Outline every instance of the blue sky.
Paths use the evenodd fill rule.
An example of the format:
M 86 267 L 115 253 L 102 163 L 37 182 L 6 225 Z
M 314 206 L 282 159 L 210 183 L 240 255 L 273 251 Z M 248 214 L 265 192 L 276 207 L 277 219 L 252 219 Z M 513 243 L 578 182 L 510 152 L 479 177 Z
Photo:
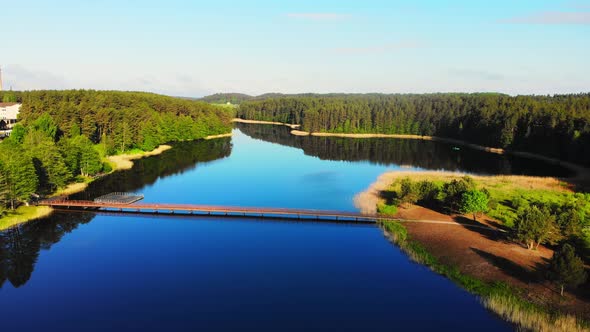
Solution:
M 187 96 L 200 96 L 215 92 L 243 92 L 251 94 L 270 92 L 298 93 L 303 92 L 369 92 L 402 93 L 406 92 L 495 91 L 513 94 L 546 94 L 590 91 L 590 0 L 570 1 L 519 0 L 473 1 L 333 1 L 329 0 L 203 1 L 111 1 L 35 1 L 19 0 L 2 4 L 2 44 L 0 56 L 5 85 L 18 90 L 80 88 L 137 90 Z

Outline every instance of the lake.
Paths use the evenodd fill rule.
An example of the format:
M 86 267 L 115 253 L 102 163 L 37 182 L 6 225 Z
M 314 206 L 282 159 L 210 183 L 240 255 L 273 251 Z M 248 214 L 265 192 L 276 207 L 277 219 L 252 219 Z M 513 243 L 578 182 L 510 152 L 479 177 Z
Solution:
M 354 330 L 359 331 L 425 330 L 471 330 L 494 331 L 513 330 L 511 326 L 483 308 L 477 298 L 420 265 L 413 263 L 372 224 L 362 224 L 177 216 L 144 216 L 70 211 L 55 213 L 49 218 L 28 223 L 0 233 L 0 314 L 3 331 L 104 331 L 159 331 L 163 330 L 248 331 Z M 436 142 L 382 139 L 356 140 L 291 136 L 286 128 L 273 126 L 237 125 L 233 138 L 173 144 L 174 148 L 160 155 L 136 161 L 133 169 L 115 173 L 92 183 L 88 190 L 74 198 L 89 199 L 113 191 L 142 192 L 147 202 L 302 208 L 356 211 L 352 201 L 355 194 L 365 189 L 383 172 L 400 168 L 462 171 L 479 174 L 565 175 L 565 170 L 540 162 L 470 150 Z

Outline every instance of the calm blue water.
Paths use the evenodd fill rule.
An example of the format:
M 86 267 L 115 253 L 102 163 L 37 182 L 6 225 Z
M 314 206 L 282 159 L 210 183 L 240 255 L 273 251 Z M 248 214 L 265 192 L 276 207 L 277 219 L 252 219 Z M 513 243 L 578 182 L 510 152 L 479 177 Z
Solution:
M 476 298 L 422 266 L 413 263 L 384 237 L 380 229 L 372 225 L 361 225 L 240 219 L 134 216 L 65 212 L 0 233 L 0 312 L 2 331 L 167 331 L 171 330 L 230 331 L 291 331 L 314 330 L 386 331 L 407 330 L 500 331 L 513 329 L 482 307 Z M 96 195 L 104 191 L 129 190 L 144 192 L 147 202 L 160 202 L 289 207 L 353 210 L 352 196 L 365 188 L 381 173 L 398 166 L 359 161 L 353 162 L 326 160 L 304 154 L 304 150 L 254 139 L 236 130 L 232 141 L 201 142 L 179 145 L 166 154 L 138 162 L 135 169 L 95 183 L 86 195 Z
M 389 167 L 376 165 L 365 162 L 331 161 L 305 156 L 302 150 L 264 142 L 250 138 L 239 131 L 234 130 L 233 147 L 230 157 L 201 165 L 189 172 L 160 179 L 152 185 L 142 188 L 141 192 L 145 195 L 145 202 L 194 203 L 225 205 L 303 208 L 356 211 L 353 202 L 354 195 L 364 190 L 382 173 L 389 169 L 398 169 L 395 165 Z

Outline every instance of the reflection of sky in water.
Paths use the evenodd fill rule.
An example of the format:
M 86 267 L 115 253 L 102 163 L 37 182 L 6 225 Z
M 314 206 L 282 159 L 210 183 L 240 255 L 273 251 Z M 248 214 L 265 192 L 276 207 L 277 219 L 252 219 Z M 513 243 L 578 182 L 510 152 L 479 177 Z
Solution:
M 367 188 L 379 175 L 387 170 L 397 168 L 372 164 L 368 162 L 353 162 L 322 160 L 318 158 L 305 155 L 302 150 L 251 138 L 238 130 L 234 130 L 232 154 L 227 158 L 215 161 L 213 168 L 207 163 L 201 164 L 181 175 L 176 175 L 159 179 L 154 185 L 141 190 L 145 195 L 145 202 L 160 202 L 231 205 L 306 208 L 354 211 L 353 198 L 355 194 Z

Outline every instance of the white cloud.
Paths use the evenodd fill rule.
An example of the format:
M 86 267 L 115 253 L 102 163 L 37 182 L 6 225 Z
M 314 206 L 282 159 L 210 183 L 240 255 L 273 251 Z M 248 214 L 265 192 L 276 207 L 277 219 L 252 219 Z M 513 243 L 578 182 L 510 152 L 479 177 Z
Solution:
M 336 21 L 348 19 L 352 17 L 350 14 L 332 13 L 288 13 L 286 17 L 297 19 L 302 19 L 316 21 Z
M 527 24 L 556 25 L 590 25 L 590 12 L 565 12 L 554 11 L 550 12 L 543 12 L 526 16 L 518 17 L 502 20 L 499 23 Z

